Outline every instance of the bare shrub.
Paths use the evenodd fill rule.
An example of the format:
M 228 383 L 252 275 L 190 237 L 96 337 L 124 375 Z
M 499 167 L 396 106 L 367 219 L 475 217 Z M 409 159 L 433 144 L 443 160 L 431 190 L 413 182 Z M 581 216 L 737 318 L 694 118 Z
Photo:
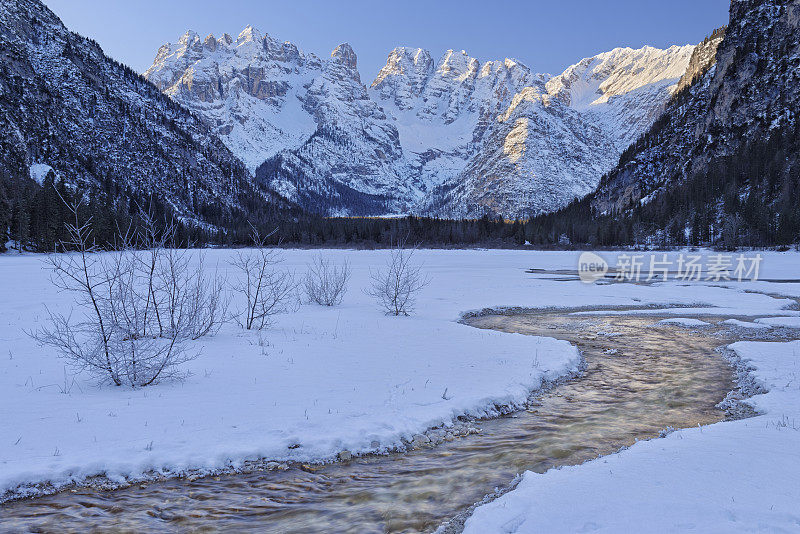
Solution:
M 76 305 L 84 310 L 85 320 L 72 322 L 71 317 L 49 312 L 51 326 L 36 333 L 34 337 L 42 343 L 55 347 L 62 356 L 75 365 L 100 375 L 106 375 L 116 386 L 122 383 L 112 340 L 117 330 L 109 314 L 108 300 L 115 290 L 115 279 L 105 274 L 105 269 L 96 253 L 98 249 L 91 240 L 91 220 L 80 225 L 77 206 L 72 206 L 75 222 L 66 224 L 68 239 L 62 246 L 76 251 L 66 255 L 52 254 L 47 260 L 53 271 L 53 282 L 59 289 L 76 293 Z
M 226 280 L 220 276 L 217 268 L 210 276 L 205 276 L 204 259 L 202 255 L 195 257 L 189 250 L 172 248 L 163 249 L 158 272 L 156 293 L 160 297 L 157 305 L 160 334 L 182 329 L 181 336 L 195 341 L 203 336 L 215 334 L 223 324 L 229 303 L 226 288 Z
M 350 266 L 346 260 L 338 265 L 325 258 L 320 253 L 307 267 L 307 271 L 303 281 L 303 286 L 308 302 L 326 306 L 334 306 L 340 304 L 346 292 L 351 273 Z
M 266 248 L 265 243 L 268 236 L 261 238 L 254 229 L 253 238 L 256 248 L 239 251 L 231 264 L 238 272 L 238 276 L 230 287 L 244 298 L 244 302 L 236 314 L 237 320 L 241 326 L 247 329 L 262 329 L 269 325 L 273 315 L 294 310 L 297 304 L 296 289 L 297 285 L 292 274 L 277 267 L 284 261 L 282 255 L 276 250 Z
M 420 266 L 414 264 L 413 259 L 416 248 L 405 248 L 404 243 L 400 243 L 392 249 L 385 269 L 370 273 L 370 286 L 364 291 L 377 300 L 381 308 L 389 315 L 409 315 L 413 313 L 417 293 L 429 283 L 428 278 L 423 274 Z
M 78 205 L 70 206 L 75 222 L 67 225 L 69 240 L 61 244 L 62 249 L 76 252 L 51 254 L 47 260 L 53 271 L 53 282 L 59 289 L 75 293 L 80 319 L 74 322 L 70 316 L 49 312 L 51 325 L 33 335 L 39 342 L 53 347 L 74 366 L 108 380 L 115 385 L 146 386 L 163 379 L 184 377 L 180 365 L 195 358 L 198 352 L 189 350 L 188 341 L 213 332 L 219 328 L 226 304 L 219 290 L 223 282 L 216 276 L 209 282 L 202 272 L 202 258 L 192 267 L 190 252 L 165 247 L 174 244 L 175 226 L 171 225 L 158 232 L 151 216 L 145 215 L 143 228 L 137 233 L 119 233 L 116 253 L 101 254 L 91 239 L 91 219 L 82 225 L 79 221 Z
M 223 324 L 229 302 L 225 290 L 225 281 L 216 268 L 211 276 L 205 275 L 203 252 L 179 248 L 175 240 L 177 227 L 171 222 L 160 231 L 150 213 L 142 214 L 143 223 L 134 246 L 123 237 L 123 250 L 131 253 L 147 279 L 148 294 L 144 301 L 152 306 L 146 306 L 145 311 L 157 324 L 159 337 L 170 337 L 175 335 L 180 339 L 196 340 L 206 335 L 215 334 Z

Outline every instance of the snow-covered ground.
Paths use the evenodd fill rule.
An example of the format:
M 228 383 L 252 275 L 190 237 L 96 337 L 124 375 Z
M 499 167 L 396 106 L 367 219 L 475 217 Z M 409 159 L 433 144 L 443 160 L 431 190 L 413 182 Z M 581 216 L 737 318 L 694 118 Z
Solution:
M 776 326 L 782 327 L 800 329 L 800 317 L 777 317 L 761 318 L 756 320 L 756 323 L 767 326 L 771 327 Z
M 25 333 L 44 324 L 45 307 L 68 312 L 71 300 L 51 287 L 40 255 L 0 255 L 0 275 L 6 288 L 0 311 L 0 494 L 20 485 L 48 481 L 63 485 L 99 473 L 115 480 L 134 479 L 152 470 L 174 473 L 236 466 L 249 459 L 318 460 L 331 458 L 345 448 L 356 453 L 402 445 L 402 441 L 433 426 L 450 424 L 460 414 L 491 415 L 499 405 L 518 405 L 543 382 L 574 370 L 579 362 L 576 350 L 563 341 L 474 329 L 457 322 L 463 312 L 493 307 L 662 306 L 692 306 L 673 310 L 678 317 L 721 310 L 737 317 L 798 316 L 794 300 L 773 295 L 800 296 L 800 283 L 728 283 L 586 284 L 526 273 L 526 269 L 576 269 L 577 252 L 422 250 L 416 254 L 432 282 L 423 291 L 413 317 L 385 317 L 363 291 L 371 271 L 385 263 L 387 251 L 322 251 L 331 260 L 348 259 L 354 272 L 342 306 L 327 308 L 303 304 L 297 312 L 280 316 L 272 327 L 259 333 L 228 324 L 216 336 L 199 341 L 203 354 L 185 367 L 193 373 L 185 382 L 161 384 L 135 390 L 97 385 L 90 376 L 72 373 L 49 349 L 41 348 Z M 796 253 L 765 253 L 761 277 L 780 279 L 793 278 L 800 258 Z M 287 250 L 284 267 L 300 275 L 318 251 Z M 232 252 L 209 249 L 204 264 L 226 270 Z M 649 446 L 657 449 L 680 439 L 683 432 Z M 735 424 L 763 428 L 766 422 L 751 420 Z M 780 368 L 775 373 L 790 382 L 790 368 Z M 491 514 L 481 509 L 475 520 L 491 520 Z M 598 493 L 594 503 L 602 503 L 608 494 Z M 772 457 L 776 469 L 783 459 Z M 603 254 L 613 263 L 613 254 Z
M 753 329 L 757 330 L 766 329 L 770 329 L 772 326 L 768 325 L 755 322 L 745 321 L 740 320 L 736 319 L 728 319 L 722 322 L 726 324 L 741 328 Z

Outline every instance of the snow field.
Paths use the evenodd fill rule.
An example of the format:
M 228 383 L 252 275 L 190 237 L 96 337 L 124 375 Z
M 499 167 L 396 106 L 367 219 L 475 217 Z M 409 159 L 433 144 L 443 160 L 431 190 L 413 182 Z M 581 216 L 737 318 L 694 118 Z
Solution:
M 699 309 L 734 308 L 742 314 L 790 316 L 793 300 L 742 291 L 747 285 L 712 286 L 698 283 L 688 292 L 684 286 L 667 282 L 650 286 L 622 284 L 588 286 L 579 282 L 561 282 L 524 272 L 530 268 L 575 269 L 578 253 L 566 252 L 459 250 L 419 250 L 416 256 L 432 283 L 421 292 L 415 316 L 386 318 L 364 291 L 371 271 L 384 265 L 388 251 L 322 250 L 329 260 L 349 260 L 354 273 L 341 307 L 303 306 L 295 313 L 278 316 L 271 327 L 260 332 L 243 330 L 231 322 L 216 335 L 196 342 L 201 356 L 185 366 L 193 375 L 183 382 L 168 382 L 136 390 L 100 385 L 91 377 L 68 369 L 50 350 L 40 347 L 25 333 L 44 325 L 45 305 L 56 311 L 69 311 L 70 296 L 53 291 L 40 255 L 0 255 L 0 274 L 7 288 L 0 310 L 0 494 L 47 480 L 60 487 L 100 473 L 115 481 L 135 480 L 152 471 L 175 474 L 233 468 L 255 459 L 312 461 L 330 459 L 344 449 L 357 453 L 402 446 L 402 440 L 436 425 L 448 425 L 459 415 L 495 415 L 497 406 L 519 406 L 542 382 L 574 371 L 580 362 L 576 349 L 563 341 L 474 329 L 457 322 L 463 312 L 491 307 L 564 307 L 610 305 L 696 305 Z M 319 251 L 287 250 L 283 267 L 300 275 Z M 233 251 L 207 250 L 205 268 L 218 268 L 230 279 L 237 275 L 227 267 Z M 787 277 L 798 256 L 773 254 L 763 264 L 777 276 Z

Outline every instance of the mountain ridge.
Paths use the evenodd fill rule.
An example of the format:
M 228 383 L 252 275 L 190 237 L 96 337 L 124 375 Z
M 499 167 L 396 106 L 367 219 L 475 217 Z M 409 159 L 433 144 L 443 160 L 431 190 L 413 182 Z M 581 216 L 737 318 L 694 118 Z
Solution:
M 97 43 L 68 30 L 53 12 L 37 0 L 4 0 L 0 5 L 0 54 L 3 58 L 0 87 L 0 175 L 15 188 L 33 179 L 41 183 L 50 172 L 77 192 L 109 205 L 111 210 L 126 213 L 154 198 L 168 214 L 189 226 L 211 231 L 222 226 L 240 224 L 241 219 L 288 205 L 267 188 L 257 187 L 242 164 L 218 138 L 210 133 L 205 122 L 184 109 L 135 72 L 105 55 Z
M 617 165 L 603 177 L 596 191 L 561 211 L 531 221 L 532 226 L 543 228 L 550 235 L 563 235 L 567 242 L 609 245 L 649 244 L 658 246 L 713 245 L 731 249 L 743 246 L 790 245 L 800 239 L 800 83 L 800 0 L 732 0 L 728 26 L 714 31 L 699 47 L 666 110 L 638 140 L 623 152 Z M 541 243 L 552 240 L 542 235 Z
M 562 78 L 536 74 L 514 59 L 482 62 L 463 51 L 447 50 L 436 62 L 428 50 L 399 46 L 389 53 L 386 64 L 367 87 L 358 75 L 356 54 L 349 45 L 341 45 L 346 61 L 341 64 L 334 53 L 328 60 L 306 52 L 289 42 L 281 42 L 248 26 L 237 38 L 208 36 L 204 39 L 189 31 L 174 45 L 163 45 L 145 76 L 175 100 L 202 116 L 256 175 L 257 179 L 309 210 L 326 215 L 381 215 L 413 212 L 435 216 L 474 217 L 483 215 L 520 217 L 553 210 L 593 190 L 602 174 L 614 166 L 628 139 L 637 137 L 657 116 L 687 66 L 693 46 L 610 50 L 621 69 L 643 61 L 657 64 L 648 75 L 626 77 L 631 84 L 600 102 L 577 109 L 553 81 Z M 613 118 L 623 115 L 624 133 L 611 132 L 623 122 Z

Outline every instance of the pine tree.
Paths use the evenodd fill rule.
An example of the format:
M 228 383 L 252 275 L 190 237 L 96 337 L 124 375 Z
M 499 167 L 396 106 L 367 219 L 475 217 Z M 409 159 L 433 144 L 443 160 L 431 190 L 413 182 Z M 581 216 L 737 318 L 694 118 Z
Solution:
M 0 175 L 0 253 L 7 251 L 6 244 L 9 239 L 8 232 L 11 220 L 11 207 L 8 196 L 6 181 Z
M 21 253 L 28 244 L 30 236 L 30 212 L 26 186 L 19 177 L 12 177 L 12 196 L 11 219 L 10 230 L 11 228 L 11 238 L 17 242 L 17 250 Z

